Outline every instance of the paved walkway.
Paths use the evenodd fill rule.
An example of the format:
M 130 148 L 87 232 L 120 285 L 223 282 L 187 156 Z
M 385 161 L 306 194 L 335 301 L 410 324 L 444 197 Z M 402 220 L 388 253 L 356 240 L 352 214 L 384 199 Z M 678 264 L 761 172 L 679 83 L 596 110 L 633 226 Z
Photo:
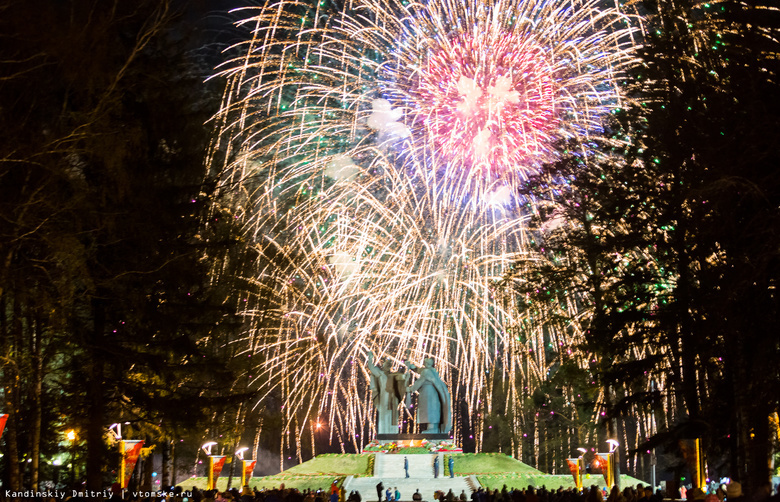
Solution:
M 441 490 L 446 493 L 450 488 L 458 496 L 463 490 L 470 497 L 471 492 L 479 487 L 478 483 L 473 476 L 465 477 L 443 477 L 444 463 L 444 455 L 439 452 L 439 477 L 434 479 L 433 464 L 436 455 L 414 454 L 405 456 L 409 462 L 409 478 L 405 478 L 404 463 L 404 455 L 375 453 L 374 477 L 346 478 L 344 487 L 347 495 L 353 490 L 360 492 L 363 502 L 372 502 L 377 499 L 376 486 L 381 480 L 385 489 L 390 488 L 394 491 L 396 486 L 401 494 L 401 501 L 411 501 L 415 490 L 419 489 L 424 501 L 434 501 L 433 494 L 435 490 Z M 384 500 L 384 491 L 381 499 Z

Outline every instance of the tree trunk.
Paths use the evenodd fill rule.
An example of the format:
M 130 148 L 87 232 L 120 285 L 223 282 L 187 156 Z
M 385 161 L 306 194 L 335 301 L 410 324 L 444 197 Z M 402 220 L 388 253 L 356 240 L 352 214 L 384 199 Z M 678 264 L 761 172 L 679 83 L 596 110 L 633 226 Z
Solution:
M 86 472 L 87 490 L 101 491 L 103 487 L 102 478 L 104 463 L 103 431 L 105 423 L 104 387 L 103 383 L 105 370 L 102 356 L 99 349 L 105 341 L 103 336 L 105 331 L 105 308 L 101 300 L 93 298 L 92 305 L 93 328 L 91 334 L 91 356 L 86 363 L 88 380 L 86 385 L 87 403 L 87 422 L 86 439 L 87 447 Z
M 38 491 L 39 477 L 40 451 L 42 420 L 42 391 L 43 367 L 41 354 L 42 334 L 42 327 L 40 317 L 36 314 L 36 319 L 31 323 L 32 331 L 32 359 L 33 379 L 31 392 L 32 394 L 32 401 L 31 460 L 30 488 L 34 491 Z
M 153 454 L 150 452 L 143 460 L 141 472 L 142 473 L 141 482 L 141 491 L 152 491 L 153 487 L 153 478 L 152 474 L 153 470 Z M 151 437 L 146 436 L 144 446 L 151 446 Z
M 169 457 L 169 454 L 171 446 L 171 441 L 164 441 L 162 444 L 161 458 L 162 462 L 161 471 L 161 488 L 163 489 L 170 485 Z
M 8 372 L 12 375 L 4 377 L 10 382 L 5 385 L 5 410 L 8 415 L 5 431 L 3 437 L 6 444 L 6 463 L 8 471 L 8 478 L 9 488 L 15 491 L 21 489 L 21 476 L 19 464 L 18 444 L 17 435 L 17 418 L 16 393 L 15 389 L 17 379 L 13 372 Z M 9 369 L 6 365 L 6 373 Z
M 176 457 L 176 452 L 175 447 L 176 445 L 175 440 L 171 445 L 171 485 L 176 487 L 177 483 Z
M 688 228 L 690 224 L 689 219 L 686 215 L 686 192 L 688 184 L 685 167 L 680 167 L 675 174 L 675 178 L 678 182 L 673 185 L 676 189 L 673 195 L 673 212 L 677 222 L 677 228 L 673 236 L 673 248 L 677 255 L 677 261 L 676 265 L 677 277 L 675 292 L 675 298 L 677 338 L 680 342 L 680 352 L 677 359 L 681 365 L 681 391 L 690 419 L 697 419 L 700 414 L 696 357 L 698 349 L 692 324 L 691 312 L 695 305 L 692 296 L 692 289 L 695 279 L 691 272 L 691 266 L 695 265 L 695 261 L 691 256 Z M 685 166 L 685 161 L 681 158 L 676 165 Z
M 243 424 L 245 412 L 245 410 L 242 402 L 238 408 L 236 415 L 236 421 L 233 426 L 233 431 L 235 435 L 235 439 L 231 454 L 231 463 L 227 485 L 227 489 L 231 488 L 233 479 L 235 472 L 235 466 L 237 462 L 237 457 L 235 453 L 239 446 L 244 430 Z M 300 454 L 300 446 L 299 449 L 299 456 Z
M 227 491 L 232 487 L 232 483 L 235 471 L 235 466 L 237 462 L 237 456 L 234 454 L 238 447 L 240 439 L 240 435 L 236 440 L 234 444 L 232 449 L 232 453 L 229 453 L 231 462 L 227 484 Z
M 770 479 L 769 462 L 770 454 L 769 447 L 770 443 L 769 416 L 772 410 L 768 400 L 755 403 L 748 418 L 751 434 L 748 439 L 746 456 L 748 463 L 747 476 L 745 480 L 747 493 L 756 493 Z
M 6 297 L 2 297 L 2 302 L 0 311 L 2 343 L 4 402 L 5 411 L 8 415 L 4 436 L 6 447 L 6 459 L 8 486 L 11 490 L 19 490 L 21 486 L 21 475 L 19 466 L 18 443 L 17 434 L 18 398 L 19 372 L 16 361 L 11 355 L 13 350 L 12 335 L 13 326 L 9 327 L 9 321 L 7 317 L 8 310 L 6 304 Z M 17 314 L 16 301 L 14 301 L 10 322 L 12 326 L 16 321 L 15 315 Z

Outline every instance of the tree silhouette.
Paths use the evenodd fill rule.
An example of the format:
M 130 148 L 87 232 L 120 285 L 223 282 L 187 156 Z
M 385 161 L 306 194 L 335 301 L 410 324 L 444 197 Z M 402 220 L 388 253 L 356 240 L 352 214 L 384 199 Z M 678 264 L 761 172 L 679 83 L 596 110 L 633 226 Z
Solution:
M 543 259 L 528 262 L 529 274 L 523 290 L 530 299 L 523 308 L 541 309 L 547 323 L 575 323 L 584 333 L 584 348 L 593 355 L 593 368 L 603 388 L 605 417 L 617 417 L 634 406 L 649 407 L 658 388 L 668 411 L 665 440 L 702 436 L 713 467 L 756 488 L 767 477 L 768 417 L 779 405 L 771 390 L 778 382 L 777 298 L 775 291 L 778 257 L 778 151 L 778 106 L 766 97 L 778 93 L 777 35 L 780 24 L 765 4 L 670 2 L 647 3 L 647 34 L 640 61 L 625 84 L 631 100 L 605 125 L 607 138 L 570 146 L 557 164 L 550 166 L 529 183 L 528 196 L 545 197 L 553 190 L 561 191 L 552 210 L 538 216 L 542 233 L 535 246 Z M 555 308 L 567 301 L 577 303 L 574 310 Z

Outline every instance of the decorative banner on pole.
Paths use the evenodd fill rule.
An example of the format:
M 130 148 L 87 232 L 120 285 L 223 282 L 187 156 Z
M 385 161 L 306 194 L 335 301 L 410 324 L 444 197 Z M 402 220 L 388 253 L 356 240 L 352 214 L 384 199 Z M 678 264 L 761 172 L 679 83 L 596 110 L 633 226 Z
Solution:
M 249 480 L 253 477 L 253 473 L 257 460 L 242 460 L 243 467 L 242 468 L 242 472 L 241 485 L 242 487 L 248 484 Z
M 567 464 L 574 478 L 576 487 L 578 491 L 582 490 L 581 463 L 580 462 L 581 458 L 567 458 Z
M 128 487 L 130 479 L 141 452 L 144 442 L 143 440 L 120 440 L 119 445 L 122 458 L 120 465 L 119 482 L 122 489 L 126 489 Z
M 706 482 L 706 469 L 700 439 L 684 439 L 679 441 L 679 445 L 682 453 L 692 477 L 692 486 L 704 489 Z
M 226 456 L 222 455 L 209 455 L 208 484 L 208 489 L 211 490 L 216 489 L 216 484 L 224 465 L 226 460 Z
M 0 414 L 0 438 L 2 438 L 2 435 L 9 415 L 7 414 Z
M 612 472 L 611 457 L 613 456 L 609 453 L 597 453 L 595 459 L 598 466 L 601 470 L 608 488 L 612 487 L 614 482 L 612 478 Z

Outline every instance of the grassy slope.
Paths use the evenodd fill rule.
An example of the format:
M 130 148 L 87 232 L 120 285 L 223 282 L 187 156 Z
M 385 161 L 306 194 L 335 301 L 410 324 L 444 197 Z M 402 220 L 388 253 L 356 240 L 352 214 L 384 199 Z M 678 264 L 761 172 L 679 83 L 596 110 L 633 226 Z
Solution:
M 549 475 L 506 455 L 497 453 L 483 453 L 481 454 L 453 454 L 455 471 L 455 475 L 464 475 L 475 474 L 483 487 L 493 489 L 500 489 L 506 484 L 508 488 L 526 488 L 530 485 L 537 487 L 544 486 L 549 489 L 575 487 L 573 476 L 569 475 Z M 585 487 L 595 484 L 600 486 L 604 484 L 604 478 L 600 475 L 592 475 L 583 480 Z M 634 485 L 642 482 L 640 480 L 621 474 L 621 486 Z
M 368 460 L 371 454 L 322 454 L 308 461 L 286 470 L 283 474 L 300 475 L 341 475 L 343 476 L 364 474 L 368 466 Z
M 460 476 L 474 474 L 510 473 L 525 474 L 543 474 L 542 472 L 519 461 L 504 454 L 498 453 L 482 453 L 478 454 L 466 453 L 464 454 L 447 454 L 453 457 L 455 474 Z

